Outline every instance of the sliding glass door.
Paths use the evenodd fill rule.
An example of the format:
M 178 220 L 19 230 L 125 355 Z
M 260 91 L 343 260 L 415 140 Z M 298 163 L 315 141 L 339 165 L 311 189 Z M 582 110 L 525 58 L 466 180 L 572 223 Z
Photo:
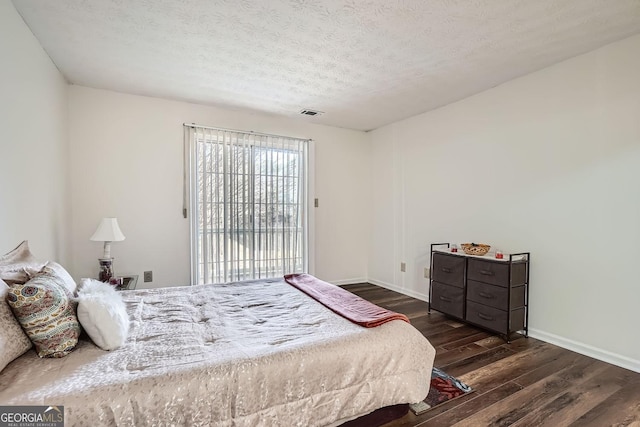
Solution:
M 288 273 L 307 271 L 307 175 L 308 141 L 286 137 L 190 126 L 187 132 L 190 163 L 190 181 L 192 252 L 192 273 L 194 283 L 201 284 L 279 277 Z

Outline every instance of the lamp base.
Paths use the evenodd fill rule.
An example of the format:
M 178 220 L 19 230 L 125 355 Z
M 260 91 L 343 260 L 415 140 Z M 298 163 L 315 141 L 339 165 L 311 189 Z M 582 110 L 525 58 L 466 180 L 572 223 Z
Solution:
M 100 258 L 99 261 L 100 268 L 99 275 L 99 280 L 103 282 L 108 282 L 114 276 L 113 267 L 113 262 L 114 258 Z

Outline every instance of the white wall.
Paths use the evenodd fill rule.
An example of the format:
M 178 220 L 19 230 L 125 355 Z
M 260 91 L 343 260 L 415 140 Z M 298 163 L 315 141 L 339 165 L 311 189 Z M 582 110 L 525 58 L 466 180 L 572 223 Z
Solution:
M 373 281 L 426 298 L 427 283 L 422 270 L 429 265 L 429 244 L 433 242 L 485 242 L 505 251 L 528 251 L 532 252 L 530 322 L 532 335 L 640 371 L 640 343 L 637 332 L 640 289 L 638 277 L 640 220 L 640 36 L 635 36 L 510 82 L 454 104 L 382 128 L 372 133 L 372 177 L 373 201 L 369 276 Z M 399 273 L 400 261 L 407 261 L 407 273 Z
M 117 273 L 140 274 L 138 287 L 155 287 L 188 284 L 190 276 L 189 253 L 189 220 L 182 218 L 183 122 L 314 139 L 315 149 L 315 190 L 310 198 L 319 197 L 320 207 L 313 210 L 315 217 L 315 275 L 332 282 L 365 280 L 367 271 L 369 180 L 369 164 L 362 158 L 368 158 L 370 149 L 368 135 L 362 132 L 346 130 L 264 115 L 257 115 L 199 105 L 131 95 L 70 85 L 70 124 L 73 263 L 71 269 L 76 278 L 97 275 L 97 260 L 102 250 L 101 243 L 88 241 L 103 216 L 116 216 L 127 240 L 111 244 Z M 153 270 L 154 282 L 142 284 L 142 273 L 146 270 Z
M 68 261 L 69 253 L 68 227 L 69 223 L 69 200 L 67 186 L 68 146 L 67 85 L 63 78 L 9 1 L 0 1 L 0 157 L 0 255 L 12 249 L 25 239 L 29 240 L 32 253 L 42 260 L 53 259 L 64 263 Z

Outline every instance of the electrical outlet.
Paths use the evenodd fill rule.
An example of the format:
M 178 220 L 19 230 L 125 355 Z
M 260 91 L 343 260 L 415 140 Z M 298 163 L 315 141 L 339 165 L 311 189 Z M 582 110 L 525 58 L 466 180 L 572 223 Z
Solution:
M 405 262 L 401 262 L 400 269 L 401 272 L 406 272 L 406 264 Z
M 430 269 L 426 267 L 424 269 L 424 278 L 425 278 L 429 279 L 430 277 Z
M 152 282 L 153 278 L 153 274 L 152 271 L 145 271 L 144 274 L 144 282 Z

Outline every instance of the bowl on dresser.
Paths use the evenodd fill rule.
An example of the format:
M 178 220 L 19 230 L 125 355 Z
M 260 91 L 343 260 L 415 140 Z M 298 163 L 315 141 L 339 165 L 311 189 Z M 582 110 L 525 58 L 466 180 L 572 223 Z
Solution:
M 492 246 L 486 244 L 468 243 L 462 243 L 461 246 L 465 254 L 470 255 L 482 256 L 486 254 Z

